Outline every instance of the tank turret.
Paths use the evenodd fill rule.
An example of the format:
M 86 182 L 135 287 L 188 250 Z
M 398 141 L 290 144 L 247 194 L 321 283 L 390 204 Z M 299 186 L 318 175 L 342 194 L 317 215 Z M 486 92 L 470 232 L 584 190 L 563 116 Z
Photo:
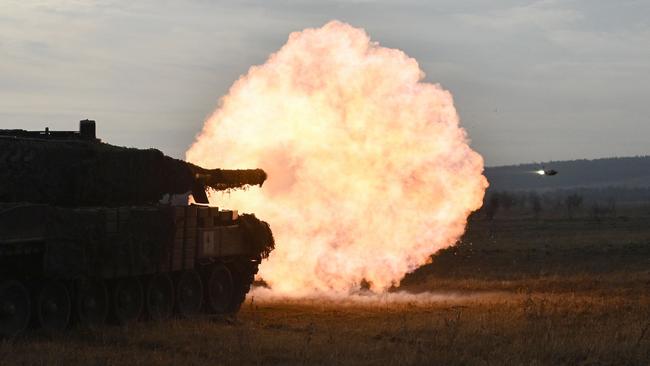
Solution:
M 138 149 L 114 146 L 101 142 L 95 135 L 95 121 L 82 120 L 79 131 L 50 131 L 0 130 L 0 202 L 28 202 L 66 206 L 106 206 L 135 205 L 156 202 L 166 195 L 191 193 L 197 203 L 207 203 L 206 187 L 216 190 L 238 189 L 249 185 L 262 185 L 267 177 L 262 169 L 233 170 L 217 169 L 206 169 L 187 162 L 169 157 L 155 149 Z

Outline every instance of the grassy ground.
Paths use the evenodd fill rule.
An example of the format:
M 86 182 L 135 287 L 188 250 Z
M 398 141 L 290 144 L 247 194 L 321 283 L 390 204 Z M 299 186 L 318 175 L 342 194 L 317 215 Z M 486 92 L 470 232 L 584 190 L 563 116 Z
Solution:
M 492 222 L 473 220 L 461 245 L 435 255 L 433 263 L 404 278 L 402 289 L 421 295 L 390 294 L 373 301 L 363 297 L 360 302 L 311 300 L 291 301 L 248 299 L 237 319 L 207 318 L 186 321 L 176 320 L 155 324 L 145 323 L 123 328 L 111 327 L 93 330 L 79 329 L 56 335 L 37 334 L 0 343 L 0 365 L 152 365 L 207 364 L 216 365 L 247 364 L 269 365 L 288 364 L 399 365 L 452 364 L 483 365 L 592 365 L 611 364 L 650 365 L 650 218 L 640 216 L 635 218 L 612 218 L 598 222 L 587 218 L 572 220 L 558 219 L 539 221 L 530 219 L 502 218 Z
M 78 330 L 55 336 L 40 335 L 4 343 L 0 347 L 1 364 L 66 365 L 138 365 L 329 364 L 360 365 L 477 364 L 546 365 L 569 364 L 647 364 L 650 359 L 650 337 L 648 330 L 650 315 L 650 298 L 643 296 L 632 297 L 534 294 L 495 294 L 477 298 L 458 298 L 425 302 L 408 302 L 358 305 L 315 302 L 264 303 L 245 306 L 236 322 L 213 319 L 144 324 L 129 328 L 110 328 L 99 330 Z

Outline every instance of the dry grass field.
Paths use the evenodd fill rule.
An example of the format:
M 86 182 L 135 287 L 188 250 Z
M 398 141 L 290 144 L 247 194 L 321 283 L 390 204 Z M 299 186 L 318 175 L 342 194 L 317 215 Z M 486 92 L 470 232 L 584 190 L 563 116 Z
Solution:
M 293 365 L 388 365 L 650 365 L 650 218 L 640 215 L 634 218 L 618 217 L 598 222 L 588 219 L 542 221 L 504 218 L 493 222 L 473 220 L 461 244 L 435 255 L 432 265 L 423 267 L 405 279 L 398 293 L 374 297 L 357 295 L 359 300 L 273 300 L 250 296 L 236 319 L 208 318 L 137 324 L 127 327 L 108 327 L 100 329 L 75 329 L 62 334 L 36 334 L 0 343 L 0 365 Z M 402 295 L 400 291 L 408 291 L 418 295 Z

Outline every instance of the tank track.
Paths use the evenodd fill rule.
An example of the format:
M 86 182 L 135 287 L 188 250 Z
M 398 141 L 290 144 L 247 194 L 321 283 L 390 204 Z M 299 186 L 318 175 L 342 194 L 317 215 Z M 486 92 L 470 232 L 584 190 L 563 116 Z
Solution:
M 206 314 L 217 314 L 225 316 L 235 316 L 243 304 L 258 270 L 259 261 L 248 258 L 232 258 L 228 261 L 207 263 L 196 270 L 117 278 L 108 280 L 96 279 L 74 279 L 52 280 L 34 278 L 28 279 L 0 279 L 0 339 L 21 335 L 30 329 L 42 329 L 47 332 L 59 332 L 74 326 L 96 327 L 106 324 L 127 324 L 139 321 L 161 321 L 171 317 L 192 318 Z

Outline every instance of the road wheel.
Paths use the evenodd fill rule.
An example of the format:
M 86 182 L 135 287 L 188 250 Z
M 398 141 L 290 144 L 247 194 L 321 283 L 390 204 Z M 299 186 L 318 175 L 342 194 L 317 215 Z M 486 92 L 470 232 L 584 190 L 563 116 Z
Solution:
M 206 289 L 206 295 L 207 299 L 206 303 L 208 312 L 213 313 L 222 314 L 227 312 L 233 297 L 233 282 L 231 273 L 225 265 L 218 264 L 210 267 Z
M 15 336 L 26 330 L 29 324 L 31 313 L 31 305 L 29 291 L 20 282 L 14 281 L 3 281 L 0 285 L 0 338 Z
M 77 319 L 82 326 L 97 326 L 105 323 L 109 312 L 109 295 L 104 281 L 100 279 L 94 280 L 85 280 L 79 283 L 76 305 L 76 309 Z
M 176 299 L 177 311 L 179 315 L 185 318 L 189 318 L 195 316 L 200 313 L 203 301 L 203 291 L 201 278 L 196 271 L 183 271 L 178 278 L 176 289 Z
M 71 314 L 71 300 L 69 292 L 66 286 L 61 281 L 46 281 L 40 289 L 37 300 L 36 308 L 39 325 L 46 331 L 61 331 L 66 329 L 69 325 Z
M 113 312 L 116 322 L 121 325 L 133 322 L 139 319 L 142 312 L 144 301 L 144 296 L 140 280 L 136 277 L 132 278 L 126 278 L 117 280 L 114 286 L 113 293 Z
M 152 320 L 161 320 L 168 319 L 172 314 L 174 302 L 174 290 L 172 281 L 167 274 L 160 274 L 152 277 L 149 281 L 147 289 L 146 301 L 147 309 L 149 316 Z

